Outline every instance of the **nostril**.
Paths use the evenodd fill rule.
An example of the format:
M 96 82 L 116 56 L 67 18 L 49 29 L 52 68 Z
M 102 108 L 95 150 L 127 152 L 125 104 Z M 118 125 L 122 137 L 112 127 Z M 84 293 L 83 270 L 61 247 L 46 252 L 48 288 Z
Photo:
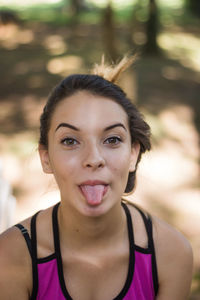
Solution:
M 91 159 L 87 158 L 84 163 L 84 167 L 91 168 L 96 168 L 94 169 L 101 168 L 105 165 L 105 162 L 103 158 L 97 159 Z
M 98 163 L 92 162 L 94 163 L 90 163 L 86 164 L 86 167 L 90 168 L 95 167 L 96 168 L 100 168 L 104 166 L 104 163 L 102 162 Z

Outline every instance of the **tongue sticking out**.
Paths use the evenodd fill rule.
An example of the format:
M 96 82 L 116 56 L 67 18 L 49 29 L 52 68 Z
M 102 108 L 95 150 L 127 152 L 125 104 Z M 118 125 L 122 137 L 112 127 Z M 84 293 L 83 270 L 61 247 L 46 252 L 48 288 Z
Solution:
M 82 185 L 80 187 L 86 199 L 88 204 L 91 205 L 97 205 L 101 203 L 102 201 L 103 196 L 106 189 L 106 186 L 104 185 Z

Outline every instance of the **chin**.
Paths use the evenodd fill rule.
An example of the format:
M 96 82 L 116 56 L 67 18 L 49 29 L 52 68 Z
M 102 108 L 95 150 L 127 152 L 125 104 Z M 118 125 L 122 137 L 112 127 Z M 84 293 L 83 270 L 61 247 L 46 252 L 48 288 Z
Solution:
M 106 212 L 107 210 L 104 205 L 103 206 L 101 202 L 101 205 L 92 206 L 88 205 L 86 205 L 83 207 L 82 207 L 81 211 L 79 211 L 83 216 L 88 217 L 98 217 L 103 216 Z
M 114 205 L 115 204 L 110 201 L 108 201 L 104 200 L 101 204 L 95 205 L 91 205 L 85 204 L 82 208 L 80 213 L 84 216 L 89 217 L 101 217 L 107 214 Z

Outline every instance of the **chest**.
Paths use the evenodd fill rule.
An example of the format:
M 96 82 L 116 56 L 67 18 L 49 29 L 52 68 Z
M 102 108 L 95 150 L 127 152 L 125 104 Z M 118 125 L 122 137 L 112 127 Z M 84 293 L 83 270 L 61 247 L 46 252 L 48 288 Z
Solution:
M 54 243 L 55 253 L 47 258 L 40 260 L 38 266 L 38 292 L 36 289 L 37 300 L 91 300 L 153 300 L 154 296 L 153 281 L 152 274 L 156 274 L 156 272 L 152 273 L 152 256 L 150 248 L 145 249 L 135 246 L 132 228 L 129 218 L 128 234 L 124 234 L 124 240 L 114 244 L 112 239 L 112 243 L 106 244 L 106 248 L 95 244 L 89 244 L 93 248 L 80 245 L 80 249 L 76 248 L 76 253 L 70 248 L 63 248 L 64 243 L 60 243 L 57 222 L 55 225 Z M 99 248 L 103 249 L 100 253 Z M 66 244 L 71 246 L 71 243 Z
M 38 264 L 38 291 L 34 291 L 37 295 L 37 300 L 90 300 L 143 300 L 151 300 L 155 299 L 155 292 L 154 292 L 156 280 L 152 276 L 152 256 L 148 250 L 143 249 L 142 252 L 133 251 L 129 257 L 128 266 L 127 265 L 127 257 L 110 257 L 110 260 L 100 260 L 98 261 L 92 257 L 84 259 L 80 256 L 78 260 L 74 258 L 67 261 L 62 261 L 59 255 L 47 261 L 47 257 L 43 262 Z
M 72 299 L 87 300 L 109 300 L 113 299 L 118 296 L 125 285 L 129 268 L 129 251 L 124 251 L 120 253 L 107 254 L 106 257 L 101 257 L 101 255 L 94 255 L 88 256 L 80 255 L 78 256 L 68 255 L 67 259 L 63 258 L 62 264 L 63 270 L 63 275 L 66 288 Z

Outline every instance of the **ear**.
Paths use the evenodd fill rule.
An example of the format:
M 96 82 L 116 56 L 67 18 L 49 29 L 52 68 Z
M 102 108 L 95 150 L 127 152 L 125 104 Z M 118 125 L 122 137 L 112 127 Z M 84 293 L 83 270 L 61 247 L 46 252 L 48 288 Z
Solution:
M 49 158 L 48 148 L 43 145 L 39 144 L 38 149 L 40 157 L 41 163 L 44 173 L 51 174 L 53 173 L 52 170 Z
M 129 172 L 134 172 L 135 170 L 138 159 L 138 158 L 140 151 L 140 144 L 138 143 L 136 143 L 132 145 L 131 153 L 131 157 L 130 162 Z

